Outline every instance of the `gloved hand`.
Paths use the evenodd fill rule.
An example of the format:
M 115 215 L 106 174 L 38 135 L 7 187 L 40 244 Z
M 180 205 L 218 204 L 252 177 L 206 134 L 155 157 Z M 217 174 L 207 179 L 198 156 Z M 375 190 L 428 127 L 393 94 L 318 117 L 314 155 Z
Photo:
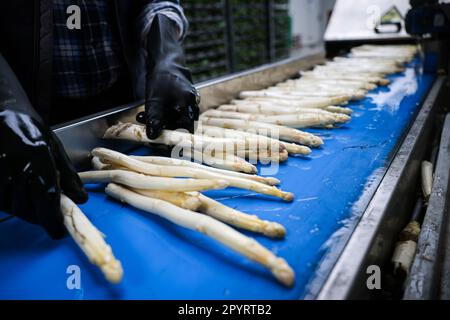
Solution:
M 41 225 L 51 237 L 56 239 L 64 236 L 66 232 L 63 222 L 63 217 L 60 210 L 60 196 L 62 189 L 68 197 L 78 203 L 87 201 L 87 195 L 78 176 L 57 137 L 42 121 L 31 106 L 23 90 L 6 62 L 0 54 L 0 197 L 0 210 L 13 214 L 31 223 Z
M 137 121 L 146 124 L 147 133 L 148 139 L 154 139 L 158 137 L 163 129 L 173 129 L 183 128 L 193 133 L 194 129 L 194 121 L 198 120 L 199 114 L 199 96 L 193 84 L 190 72 L 184 65 L 184 56 L 180 41 L 176 24 L 165 16 L 161 14 L 157 14 L 153 21 L 148 35 L 147 48 L 147 67 L 145 112 L 137 115 Z

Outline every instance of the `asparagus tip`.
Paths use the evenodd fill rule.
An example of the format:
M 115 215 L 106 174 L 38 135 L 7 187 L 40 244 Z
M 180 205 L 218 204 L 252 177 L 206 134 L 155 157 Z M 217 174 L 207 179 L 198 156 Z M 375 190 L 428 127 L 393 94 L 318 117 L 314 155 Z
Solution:
M 346 123 L 350 121 L 351 120 L 351 116 L 344 114 L 339 114 L 337 117 L 338 124 L 339 123 Z
M 293 201 L 294 197 L 293 193 L 289 192 L 282 192 L 282 199 L 290 202 Z
M 284 238 L 286 234 L 286 230 L 285 229 L 281 224 L 273 222 L 269 222 L 266 227 L 263 233 L 264 235 L 275 238 Z
M 295 279 L 295 275 L 294 272 L 284 259 L 280 258 L 277 258 L 276 261 L 275 265 L 271 268 L 272 273 L 276 278 L 279 281 L 283 284 L 288 287 L 292 287 L 294 283 Z
M 314 140 L 313 144 L 314 142 L 314 147 L 319 147 L 323 145 L 324 145 L 324 141 L 319 137 L 318 137 Z
M 114 284 L 119 284 L 123 276 L 123 271 L 122 266 L 120 261 L 116 260 L 111 260 L 110 262 L 105 264 L 101 266 L 101 269 L 105 276 L 108 281 Z
M 278 179 L 273 177 L 268 177 L 266 178 L 265 178 L 268 184 L 272 186 L 275 186 L 280 184 L 282 182 Z

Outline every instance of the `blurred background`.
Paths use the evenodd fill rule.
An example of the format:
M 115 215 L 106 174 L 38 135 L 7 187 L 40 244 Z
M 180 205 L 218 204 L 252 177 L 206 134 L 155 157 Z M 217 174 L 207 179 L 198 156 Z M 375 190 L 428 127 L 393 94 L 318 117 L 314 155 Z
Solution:
M 239 0 L 183 0 L 182 4 L 190 24 L 190 30 L 185 41 L 185 46 L 187 62 L 192 71 L 196 83 L 283 59 L 293 55 L 300 55 L 302 51 L 322 44 L 324 34 L 335 0 L 261 0 L 257 1 Z

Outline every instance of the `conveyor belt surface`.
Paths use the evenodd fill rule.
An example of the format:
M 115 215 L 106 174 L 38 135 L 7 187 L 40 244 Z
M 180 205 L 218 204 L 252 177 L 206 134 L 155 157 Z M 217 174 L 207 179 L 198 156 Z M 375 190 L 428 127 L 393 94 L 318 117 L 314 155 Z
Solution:
M 290 290 L 276 282 L 267 270 L 238 255 L 200 234 L 185 230 L 161 219 L 120 204 L 106 197 L 102 191 L 102 186 L 89 186 L 91 200 L 81 208 L 96 226 L 105 234 L 116 255 L 122 262 L 125 274 L 122 283 L 115 286 L 108 284 L 99 271 L 92 266 L 70 238 L 59 241 L 50 240 L 40 228 L 14 218 L 0 222 L 0 298 L 113 299 L 296 299 L 314 296 L 331 269 L 356 223 L 373 194 L 391 159 L 434 80 L 434 76 L 417 74 L 415 70 L 419 62 L 413 62 L 404 74 L 391 75 L 392 85 L 371 92 L 367 99 L 350 104 L 354 111 L 352 122 L 343 127 L 333 130 L 311 130 L 325 139 L 325 146 L 307 158 L 292 157 L 280 167 L 276 177 L 282 181 L 281 189 L 295 192 L 295 202 L 289 203 L 235 189 L 207 193 L 225 204 L 245 212 L 257 214 L 262 218 L 282 223 L 288 229 L 285 240 L 274 240 L 248 233 L 289 262 L 296 272 L 295 286 Z M 81 267 L 81 289 L 69 290 L 66 285 L 68 275 L 65 271 L 70 264 Z M 148 149 L 135 150 L 137 154 L 149 154 Z

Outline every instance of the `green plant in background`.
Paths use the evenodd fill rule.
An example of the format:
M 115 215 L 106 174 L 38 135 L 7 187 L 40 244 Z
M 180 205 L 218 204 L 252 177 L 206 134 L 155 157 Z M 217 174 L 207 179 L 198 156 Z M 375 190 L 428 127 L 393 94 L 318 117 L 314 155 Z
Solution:
M 273 32 L 274 36 L 272 41 L 273 45 L 273 58 L 277 60 L 288 57 L 292 43 L 292 26 L 291 19 L 289 15 L 289 0 L 274 0 L 272 5 L 273 11 L 272 15 L 273 19 Z
M 199 82 L 224 75 L 233 72 L 249 69 L 269 62 L 288 57 L 291 45 L 291 23 L 288 8 L 289 0 L 275 0 L 255 1 L 233 0 L 186 0 L 182 2 L 190 24 L 190 30 L 186 39 L 185 45 L 187 64 L 191 68 L 195 82 Z M 231 25 L 226 25 L 228 20 Z
M 191 70 L 195 82 L 199 82 L 230 73 L 229 61 L 226 42 L 227 34 L 226 36 L 225 0 L 186 0 L 182 2 L 185 12 L 190 24 L 189 32 L 185 41 L 185 46 L 187 63 Z

